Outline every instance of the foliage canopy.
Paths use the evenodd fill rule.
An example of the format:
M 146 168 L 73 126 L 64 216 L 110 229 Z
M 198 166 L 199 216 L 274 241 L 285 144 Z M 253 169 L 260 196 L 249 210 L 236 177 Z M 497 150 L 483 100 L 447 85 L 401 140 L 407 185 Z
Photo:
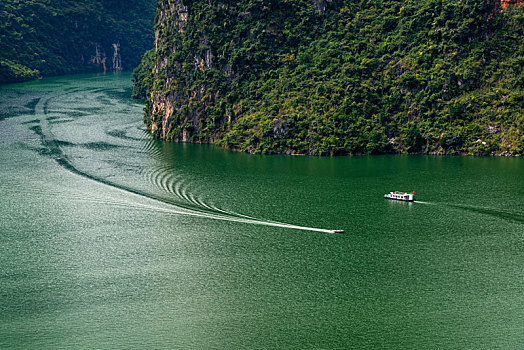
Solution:
M 69 73 L 85 72 L 97 68 L 87 63 L 94 54 L 96 45 L 106 52 L 109 62 L 113 43 L 119 43 L 124 69 L 132 69 L 139 64 L 141 56 L 153 44 L 153 19 L 156 0 L 139 0 L 135 1 L 113 0 L 0 0 L 0 74 L 0 83 L 12 82 L 33 79 L 39 76 L 48 76 Z
M 187 21 L 182 31 L 167 22 L 177 20 L 178 11 L 171 11 L 157 21 L 158 46 L 156 51 L 146 55 L 142 65 L 135 75 L 137 89 L 148 90 L 146 121 L 154 134 L 168 140 L 187 140 L 195 142 L 213 142 L 227 148 L 258 153 L 281 153 L 331 155 L 390 153 L 483 154 L 524 154 L 523 76 L 524 56 L 524 7 L 508 7 L 501 13 L 493 13 L 493 0 L 343 0 L 326 3 L 320 0 L 314 2 L 325 5 L 327 10 L 321 11 L 308 0 L 179 1 L 161 0 L 158 5 L 167 10 L 172 3 L 187 6 Z M 162 107 L 166 101 L 173 105 L 172 111 Z

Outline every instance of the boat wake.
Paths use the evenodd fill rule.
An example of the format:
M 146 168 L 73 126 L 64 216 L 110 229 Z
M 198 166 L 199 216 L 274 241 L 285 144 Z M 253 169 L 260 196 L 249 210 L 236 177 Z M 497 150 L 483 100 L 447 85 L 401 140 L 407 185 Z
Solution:
M 524 213 L 496 208 L 478 206 L 448 203 L 447 205 L 454 208 L 468 211 L 481 214 L 487 215 L 498 218 L 520 223 L 524 223 Z
M 269 221 L 265 221 L 258 219 L 246 219 L 234 217 L 230 217 L 189 210 L 183 208 L 165 207 L 153 204 L 145 204 L 134 201 L 120 200 L 116 199 L 100 198 L 86 196 L 70 195 L 61 195 L 69 200 L 75 200 L 80 202 L 89 203 L 119 207 L 128 210 L 133 210 L 148 211 L 166 214 L 191 216 L 200 218 L 225 221 L 248 224 L 285 228 L 306 231 L 310 231 L 326 233 L 341 233 L 341 230 L 332 230 L 281 223 Z M 131 192 L 132 194 L 150 199 L 150 197 Z M 59 195 L 48 194 L 54 198 L 59 198 Z M 161 202 L 160 204 L 168 204 L 170 203 Z M 108 185 L 114 188 L 116 186 Z M 118 185 L 116 188 L 121 189 Z
M 491 216 L 506 220 L 515 222 L 524 223 L 524 213 L 519 212 L 510 210 L 506 210 L 498 208 L 487 207 L 468 205 L 464 204 L 448 203 L 438 203 L 419 201 L 413 201 L 416 203 L 431 205 L 439 205 L 448 207 L 456 209 L 464 210 L 472 212 Z
M 186 181 L 184 175 L 176 174 L 176 170 L 171 167 L 165 166 L 159 166 L 155 167 L 143 168 L 142 173 L 147 181 L 168 194 L 171 195 L 185 203 L 188 203 L 202 211 L 245 219 L 252 220 L 260 220 L 257 218 L 229 210 L 222 209 L 213 204 L 208 203 L 200 197 L 195 196 L 195 191 L 190 190 L 190 184 Z M 266 222 L 277 223 L 273 221 L 266 220 Z
M 222 209 L 206 203 L 200 198 L 194 196 L 188 189 L 188 185 L 181 176 L 174 174 L 171 168 L 159 167 L 143 172 L 148 181 L 165 192 L 176 197 L 172 199 L 144 191 L 106 179 L 107 178 L 89 173 L 76 167 L 62 148 L 60 143 L 51 131 L 48 115 L 48 105 L 49 97 L 40 98 L 35 107 L 34 113 L 39 119 L 39 125 L 32 130 L 39 136 L 44 149 L 39 152 L 52 158 L 63 168 L 75 174 L 109 187 L 123 191 L 130 195 L 151 201 L 151 204 L 142 204 L 137 201 L 130 201 L 89 197 L 83 196 L 75 199 L 82 201 L 100 204 L 111 205 L 128 209 L 149 210 L 160 213 L 176 215 L 183 215 L 215 220 L 227 221 L 231 222 L 317 232 L 328 233 L 338 233 L 342 230 L 333 230 L 303 226 L 260 219 Z M 146 147 L 151 145 L 145 140 L 135 140 L 116 130 L 110 130 L 111 135 L 125 140 L 146 142 Z

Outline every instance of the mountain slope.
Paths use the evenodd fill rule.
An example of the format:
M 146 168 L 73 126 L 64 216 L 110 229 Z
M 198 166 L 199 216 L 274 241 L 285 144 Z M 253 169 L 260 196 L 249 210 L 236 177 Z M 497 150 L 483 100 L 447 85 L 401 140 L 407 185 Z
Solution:
M 0 0 L 0 12 L 2 20 L 0 24 L 0 83 L 28 80 L 36 77 L 96 70 L 113 70 L 132 69 L 138 65 L 142 55 L 153 44 L 153 20 L 156 2 L 152 0 L 139 0 L 130 2 L 122 0 L 36 0 L 29 1 L 9 0 Z
M 277 153 L 323 155 L 394 153 L 473 154 L 524 154 L 523 112 L 524 10 L 522 6 L 504 4 L 504 11 L 500 13 L 501 3 L 486 0 L 358 1 L 285 0 L 198 1 L 162 0 L 158 4 L 156 22 L 156 47 L 141 68 L 142 78 L 137 78 L 137 86 L 147 89 L 146 122 L 153 135 L 166 140 L 192 142 L 211 142 L 227 148 L 257 153 Z

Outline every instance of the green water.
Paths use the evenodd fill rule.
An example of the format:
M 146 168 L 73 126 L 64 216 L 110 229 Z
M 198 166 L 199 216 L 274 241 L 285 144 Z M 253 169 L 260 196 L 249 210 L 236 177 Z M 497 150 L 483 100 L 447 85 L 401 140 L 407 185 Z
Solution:
M 0 88 L 0 349 L 89 348 L 103 349 L 156 348 L 224 349 L 291 348 L 487 349 L 524 348 L 524 159 L 515 158 L 476 158 L 413 156 L 388 156 L 337 158 L 277 156 L 255 156 L 224 151 L 208 145 L 168 144 L 149 139 L 142 122 L 142 105 L 130 100 L 130 76 L 85 76 L 61 77 Z M 392 190 L 416 191 L 418 203 L 385 201 L 383 194 Z M 325 231 L 344 228 L 345 234 L 337 235 Z

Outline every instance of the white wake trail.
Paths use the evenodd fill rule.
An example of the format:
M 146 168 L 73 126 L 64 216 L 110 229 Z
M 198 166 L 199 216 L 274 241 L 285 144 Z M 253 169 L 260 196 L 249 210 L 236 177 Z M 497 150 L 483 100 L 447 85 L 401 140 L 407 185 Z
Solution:
M 415 203 L 426 204 L 431 205 L 435 205 L 434 203 L 421 201 L 412 201 Z
M 242 223 L 275 227 L 301 230 L 328 233 L 335 233 L 334 230 L 325 229 L 282 223 L 266 221 L 255 219 L 239 218 L 199 212 L 188 210 L 180 210 L 168 208 L 163 208 L 151 205 L 132 203 L 128 203 L 120 202 L 123 204 L 127 204 L 133 207 L 138 207 L 166 213 L 170 214 L 183 215 L 204 218 L 208 219 Z
M 160 206 L 152 204 L 146 204 L 138 203 L 134 201 L 124 200 L 99 198 L 87 196 L 72 196 L 62 195 L 70 199 L 104 205 L 114 205 L 123 208 L 142 210 L 147 210 L 175 215 L 182 215 L 202 218 L 216 220 L 240 223 L 283 228 L 326 233 L 335 233 L 335 230 L 326 229 L 296 225 L 270 221 L 266 221 L 254 218 L 244 217 L 238 217 L 226 216 L 227 214 L 231 215 L 226 211 L 222 211 L 225 215 L 200 212 L 189 209 L 182 209 L 164 208 Z M 108 186 L 114 189 L 124 192 L 128 195 L 134 196 L 151 201 L 158 202 L 158 204 L 174 206 L 174 205 L 167 203 L 119 188 L 104 183 L 100 183 L 101 185 Z

